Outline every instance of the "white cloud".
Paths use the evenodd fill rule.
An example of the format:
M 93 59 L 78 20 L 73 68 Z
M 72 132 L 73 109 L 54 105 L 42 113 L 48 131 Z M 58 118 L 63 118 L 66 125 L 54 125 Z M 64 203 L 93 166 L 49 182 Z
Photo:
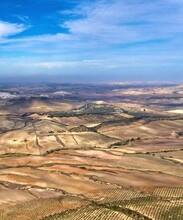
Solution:
M 100 41 L 103 41 L 103 43 L 112 43 L 114 44 L 136 42 L 150 40 L 154 40 L 164 38 L 168 38 L 174 36 L 179 33 L 183 33 L 183 1 L 178 0 L 174 2 L 171 0 L 164 0 L 160 1 L 156 0 L 152 1 L 145 1 L 139 0 L 135 1 L 127 0 L 115 0 L 111 1 L 99 1 L 92 3 L 79 5 L 77 10 L 71 11 L 72 16 L 75 12 L 75 15 L 80 16 L 80 18 L 67 21 L 60 25 L 68 29 L 71 35 L 76 36 L 83 37 Z
M 151 1 L 143 0 L 98 0 L 94 1 L 78 1 L 78 6 L 73 10 L 60 13 L 63 22 L 59 26 L 69 29 L 64 33 L 60 28 L 60 33 L 54 34 L 49 33 L 42 35 L 29 36 L 20 38 L 8 38 L 9 35 L 19 33 L 25 29 L 24 25 L 6 23 L 6 28 L 3 28 L 2 35 L 0 30 L 0 43 L 0 48 L 3 53 L 18 51 L 18 59 L 22 60 L 25 57 L 21 67 L 17 67 L 17 70 L 23 71 L 23 66 L 26 67 L 26 61 L 30 65 L 24 71 L 41 72 L 77 72 L 81 71 L 86 72 L 90 69 L 91 73 L 108 69 L 123 71 L 123 68 L 129 69 L 134 67 L 134 71 L 139 71 L 140 67 L 144 67 L 144 72 L 147 66 L 153 71 L 153 66 L 169 66 L 182 66 L 181 62 L 183 55 L 183 48 L 182 44 L 183 32 L 183 0 L 155 0 Z M 5 31 L 10 24 L 10 31 Z M 34 63 L 28 62 L 34 59 Z
M 47 49 L 46 43 L 51 43 L 49 46 L 50 50 L 60 49 L 91 48 L 104 48 L 113 45 L 142 42 L 147 41 L 151 41 L 161 39 L 166 39 L 171 40 L 181 36 L 177 36 L 183 33 L 183 4 L 182 0 L 166 0 L 158 1 L 160 0 L 149 1 L 139 0 L 135 1 L 131 0 L 113 0 L 109 1 L 105 0 L 92 1 L 80 1 L 83 3 L 78 3 L 78 6 L 72 10 L 67 12 L 68 16 L 70 13 L 72 16 L 65 17 L 65 21 L 60 24 L 60 26 L 68 29 L 68 33 L 63 33 L 40 35 L 18 39 L 7 40 L 1 43 L 16 43 L 21 47 L 25 46 L 25 48 L 30 46 L 33 50 L 39 47 Z M 25 27 L 20 24 L 14 24 L 4 23 L 7 30 L 9 25 L 10 32 L 9 35 L 22 31 Z M 0 27 L 0 38 L 1 36 L 1 29 Z M 64 14 L 61 11 L 61 16 Z M 6 33 L 4 29 L 3 33 Z
M 62 61 L 54 62 L 44 62 L 34 63 L 34 66 L 40 67 L 48 69 L 52 69 L 59 68 L 59 69 L 64 68 L 77 68 L 83 66 L 87 67 L 92 66 L 92 67 L 97 66 L 101 67 L 102 66 L 106 66 L 106 61 L 104 60 L 82 60 L 80 61 L 68 61 L 62 62 L 64 61 L 60 62 Z
M 8 37 L 12 35 L 15 35 L 24 31 L 26 28 L 23 24 L 19 24 L 6 22 L 0 20 L 0 39 Z
M 22 15 L 17 15 L 16 17 L 20 20 L 22 21 L 20 22 L 29 23 L 29 16 Z

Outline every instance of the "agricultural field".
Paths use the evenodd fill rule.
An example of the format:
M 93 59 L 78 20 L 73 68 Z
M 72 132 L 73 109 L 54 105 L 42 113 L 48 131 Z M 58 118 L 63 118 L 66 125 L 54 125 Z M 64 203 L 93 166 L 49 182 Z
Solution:
M 3 94 L 0 99 L 0 220 L 79 220 L 83 219 L 108 220 L 151 220 L 183 220 L 183 124 L 182 85 L 137 85 L 121 84 L 91 85 L 47 84 L 29 86 L 21 85 L 11 85 L 1 88 Z

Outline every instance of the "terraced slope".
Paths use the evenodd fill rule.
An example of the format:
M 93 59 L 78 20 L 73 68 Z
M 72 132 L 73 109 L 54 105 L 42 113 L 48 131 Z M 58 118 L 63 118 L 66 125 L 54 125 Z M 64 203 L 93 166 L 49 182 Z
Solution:
M 5 220 L 53 220 L 66 219 L 70 220 L 91 219 L 122 219 L 126 220 L 139 219 L 153 219 L 157 220 L 178 219 L 183 220 L 183 138 L 181 134 L 183 127 L 183 121 L 180 115 L 173 116 L 163 112 L 155 113 L 151 116 L 145 113 L 130 111 L 114 105 L 90 103 L 64 111 L 58 111 L 42 112 L 29 112 L 25 114 L 8 114 L 0 116 L 3 122 L 0 126 L 0 219 Z

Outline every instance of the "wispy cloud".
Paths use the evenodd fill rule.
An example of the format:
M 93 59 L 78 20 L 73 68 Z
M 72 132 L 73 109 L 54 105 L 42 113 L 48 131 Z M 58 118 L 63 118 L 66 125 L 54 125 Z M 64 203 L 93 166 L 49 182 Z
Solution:
M 170 40 L 180 37 L 183 33 L 183 2 L 180 0 L 172 1 L 174 0 L 164 0 L 160 1 L 156 0 L 150 1 L 139 0 L 135 1 L 129 0 L 114 0 L 110 1 L 102 0 L 92 2 L 88 1 L 85 3 L 78 4 L 73 10 L 67 10 L 67 14 L 73 15 L 66 17 L 60 25 L 60 27 L 68 29 L 68 33 L 61 32 L 56 34 L 50 34 L 38 35 L 22 39 L 16 39 L 15 42 L 23 42 L 30 41 L 42 44 L 48 42 L 55 43 L 59 48 L 63 48 L 67 46 L 71 49 L 71 45 L 74 49 L 78 45 L 77 47 L 89 45 L 99 47 L 107 47 L 111 45 L 122 45 L 131 43 L 135 43 L 147 41 L 164 40 Z M 17 24 L 1 23 L 5 25 L 3 33 L 5 34 L 8 28 L 12 34 L 17 32 L 18 33 L 25 29 L 25 26 Z M 20 17 L 24 20 L 28 17 Z M 12 40 L 8 42 L 12 43 Z M 61 12 L 61 17 L 63 12 Z
M 166 65 L 173 68 L 178 62 L 177 71 L 181 72 L 181 67 L 180 62 L 183 57 L 183 47 L 182 43 L 183 37 L 183 0 L 154 0 L 150 1 L 144 0 L 112 0 L 74 1 L 75 8 L 70 8 L 57 12 L 57 33 L 42 33 L 38 31 L 34 34 L 22 37 L 8 37 L 20 33 L 26 29 L 25 25 L 0 21 L 0 48 L 3 54 L 13 54 L 11 58 L 18 54 L 22 60 L 23 56 L 26 60 L 35 59 L 38 61 L 30 64 L 35 71 L 50 71 L 50 69 L 58 72 L 59 70 L 67 72 L 67 68 L 74 72 L 77 68 L 80 69 L 96 71 L 111 69 L 118 71 L 124 74 L 132 69 L 135 71 L 135 67 L 145 73 L 147 67 L 155 68 L 161 71 L 167 71 Z M 19 17 L 22 23 L 26 23 L 28 16 Z M 44 21 L 52 25 L 49 20 Z M 170 67 L 168 72 L 172 71 Z
M 79 5 L 77 9 L 70 11 L 71 14 L 79 17 L 61 24 L 62 27 L 68 28 L 69 32 L 74 36 L 83 37 L 96 40 L 101 41 L 105 43 L 121 44 L 131 42 L 136 42 L 148 40 L 154 40 L 164 38 L 166 39 L 174 36 L 177 34 L 183 33 L 183 1 L 178 1 L 166 0 L 160 1 L 156 0 L 152 1 L 145 1 L 139 0 L 135 1 L 129 0 L 114 0 L 112 1 L 98 1 L 93 3 L 87 4 L 83 4 Z
M 29 16 L 21 15 L 16 15 L 16 16 L 21 22 L 29 24 Z
M 12 23 L 1 21 L 0 22 L 0 39 L 8 37 L 14 35 L 18 34 L 22 32 L 26 29 L 25 25 L 21 24 Z

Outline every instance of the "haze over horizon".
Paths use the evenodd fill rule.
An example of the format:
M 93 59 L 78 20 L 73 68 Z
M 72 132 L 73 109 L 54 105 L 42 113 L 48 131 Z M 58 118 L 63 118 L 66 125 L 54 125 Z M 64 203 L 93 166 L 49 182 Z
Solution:
M 91 82 L 130 81 L 183 81 L 183 47 L 182 43 L 183 37 L 183 0 L 152 0 L 148 1 L 142 0 L 92 0 L 35 0 L 34 2 L 30 0 L 23 1 L 19 0 L 1 0 L 0 5 L 0 82 L 15 81 L 72 81 Z

